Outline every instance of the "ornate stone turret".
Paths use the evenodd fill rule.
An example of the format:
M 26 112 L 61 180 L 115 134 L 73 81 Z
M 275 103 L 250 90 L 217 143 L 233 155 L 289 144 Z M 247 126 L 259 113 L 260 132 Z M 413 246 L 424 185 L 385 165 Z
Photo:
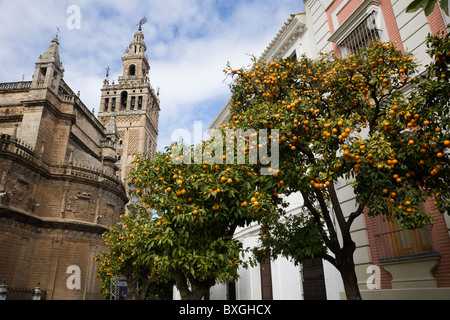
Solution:
M 50 46 L 47 49 L 44 54 L 39 57 L 36 65 L 32 83 L 31 88 L 34 89 L 38 89 L 42 88 L 49 89 L 57 94 L 60 82 L 62 78 L 64 73 L 64 69 L 60 60 L 59 51 L 59 46 L 58 37 L 56 36 L 51 42 Z

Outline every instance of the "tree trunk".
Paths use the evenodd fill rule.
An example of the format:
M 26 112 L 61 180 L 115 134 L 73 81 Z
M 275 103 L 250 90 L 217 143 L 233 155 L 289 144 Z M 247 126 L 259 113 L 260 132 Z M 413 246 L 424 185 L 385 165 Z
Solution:
M 178 285 L 177 286 L 178 290 L 179 288 L 181 299 L 184 300 L 201 300 L 206 293 L 208 292 L 209 288 L 204 287 L 196 288 L 192 291 L 188 289 L 181 289 L 181 291 Z
M 181 300 L 201 300 L 208 291 L 211 286 L 209 283 L 201 284 L 197 284 L 190 289 L 188 283 L 186 276 L 182 272 L 177 270 L 173 270 L 172 273 L 175 279 L 176 285 L 180 293 Z
M 353 255 L 356 247 L 353 241 L 351 243 L 344 246 L 336 256 L 337 267 L 341 274 L 343 280 L 344 288 L 347 300 L 362 300 L 362 299 L 358 285 L 358 282 L 356 274 L 354 260 Z

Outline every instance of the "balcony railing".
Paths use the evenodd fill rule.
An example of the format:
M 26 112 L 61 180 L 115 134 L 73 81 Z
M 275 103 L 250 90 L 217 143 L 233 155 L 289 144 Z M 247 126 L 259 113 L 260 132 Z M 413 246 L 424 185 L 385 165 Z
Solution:
M 437 255 L 439 254 L 434 248 L 431 236 L 431 228 L 423 228 L 425 229 L 405 230 L 400 229 L 375 235 L 375 238 L 378 244 L 378 254 L 380 262 L 385 262 L 409 259 Z
M 31 81 L 27 82 L 21 81 L 20 82 L 6 83 L 0 83 L 0 91 L 7 90 L 14 90 L 25 89 L 29 89 L 31 86 L 32 82 Z

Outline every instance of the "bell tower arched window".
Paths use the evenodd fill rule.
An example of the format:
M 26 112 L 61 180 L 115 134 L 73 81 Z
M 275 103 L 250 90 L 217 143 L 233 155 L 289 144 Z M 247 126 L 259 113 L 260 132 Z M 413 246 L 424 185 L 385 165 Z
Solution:
M 129 66 L 129 73 L 128 71 L 129 76 L 135 76 L 136 74 L 136 68 L 134 64 L 133 64 Z
M 121 110 L 126 109 L 127 103 L 127 99 L 128 95 L 127 91 L 123 91 L 121 94 L 121 103 L 120 108 Z

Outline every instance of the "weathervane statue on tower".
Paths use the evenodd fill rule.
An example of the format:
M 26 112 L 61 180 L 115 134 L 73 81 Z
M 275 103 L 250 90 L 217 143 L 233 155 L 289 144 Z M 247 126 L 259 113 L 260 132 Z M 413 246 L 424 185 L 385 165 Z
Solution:
M 147 22 L 147 18 L 145 16 L 143 19 L 142 18 L 138 24 L 139 28 L 139 29 L 137 30 L 142 31 L 142 25 L 146 23 Z

